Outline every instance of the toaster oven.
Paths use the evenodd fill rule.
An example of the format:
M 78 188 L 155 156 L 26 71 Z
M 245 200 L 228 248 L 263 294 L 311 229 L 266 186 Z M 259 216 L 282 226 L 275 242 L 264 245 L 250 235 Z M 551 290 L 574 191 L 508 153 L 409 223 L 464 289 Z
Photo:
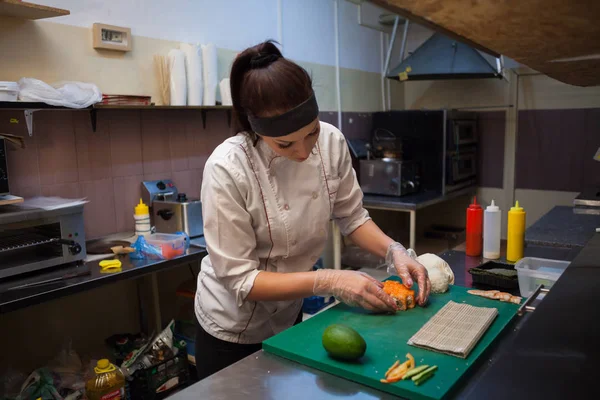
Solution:
M 0 279 L 36 271 L 82 260 L 86 257 L 84 224 L 83 215 L 83 205 L 72 206 L 54 210 L 26 209 L 11 205 L 0 207 Z
M 420 191 L 420 164 L 413 161 L 390 160 L 384 159 L 377 159 L 375 160 L 360 160 L 360 169 L 361 189 L 364 193 L 397 196 L 402 196 Z
M 203 235 L 202 207 L 200 200 L 196 199 L 189 199 L 185 193 L 180 193 L 174 183 L 170 180 L 161 180 L 159 181 L 146 181 L 142 182 L 142 198 L 150 207 L 151 224 L 154 226 L 157 233 L 169 233 L 184 232 L 191 238 L 197 237 Z

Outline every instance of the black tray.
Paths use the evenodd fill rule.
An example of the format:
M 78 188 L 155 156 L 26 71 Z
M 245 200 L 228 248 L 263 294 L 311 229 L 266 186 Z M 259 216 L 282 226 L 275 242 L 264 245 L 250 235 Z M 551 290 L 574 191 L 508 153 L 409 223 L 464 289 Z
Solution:
M 515 270 L 514 265 L 507 264 L 491 261 L 489 261 L 477 267 L 469 269 L 468 272 L 472 275 L 473 283 L 504 289 L 519 289 L 517 274 L 513 277 L 508 277 L 501 275 L 487 272 L 487 270 L 494 269 L 498 269 Z

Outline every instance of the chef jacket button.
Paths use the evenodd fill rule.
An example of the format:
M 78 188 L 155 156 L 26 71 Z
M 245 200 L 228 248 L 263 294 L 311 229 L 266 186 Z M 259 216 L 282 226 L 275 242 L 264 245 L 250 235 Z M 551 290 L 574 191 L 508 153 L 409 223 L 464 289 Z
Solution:
M 312 198 L 315 199 L 319 198 L 318 197 L 318 193 L 317 192 L 313 192 L 312 194 Z
M 313 155 L 317 155 L 317 151 L 316 148 L 313 148 L 311 151 L 311 152 Z
M 290 209 L 289 205 L 286 203 L 284 206 L 284 208 L 286 211 Z
M 294 239 L 291 243 L 292 246 L 296 246 L 297 245 L 297 241 L 295 240 Z

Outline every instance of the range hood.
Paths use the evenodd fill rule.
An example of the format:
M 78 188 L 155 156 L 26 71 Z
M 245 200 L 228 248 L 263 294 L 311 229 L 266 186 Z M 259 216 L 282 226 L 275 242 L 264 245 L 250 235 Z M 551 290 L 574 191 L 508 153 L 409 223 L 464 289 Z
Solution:
M 388 78 L 402 81 L 423 80 L 473 79 L 484 78 L 502 78 L 499 62 L 496 68 L 489 63 L 479 51 L 465 44 L 450 38 L 440 33 L 436 33 L 387 74 Z

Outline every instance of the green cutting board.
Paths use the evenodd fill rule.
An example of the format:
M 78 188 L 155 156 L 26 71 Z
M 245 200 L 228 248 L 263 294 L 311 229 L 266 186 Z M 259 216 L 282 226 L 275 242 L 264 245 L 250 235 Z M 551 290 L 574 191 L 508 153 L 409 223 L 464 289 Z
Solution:
M 425 308 L 417 307 L 411 310 L 394 314 L 372 314 L 365 311 L 340 304 L 313 317 L 265 341 L 262 346 L 265 351 L 385 392 L 411 399 L 439 399 L 444 398 L 473 364 L 516 315 L 518 305 L 488 299 L 468 294 L 466 288 L 452 285 L 447 293 L 430 295 L 429 305 Z M 407 344 L 408 339 L 414 335 L 428 320 L 450 300 L 475 306 L 497 308 L 498 316 L 466 359 L 417 348 Z M 322 346 L 321 338 L 326 326 L 339 323 L 347 325 L 353 328 L 363 336 L 367 344 L 366 355 L 359 362 L 344 362 L 330 358 Z M 404 362 L 409 351 L 414 357 L 417 365 L 438 365 L 438 370 L 433 377 L 418 387 L 411 380 L 388 384 L 380 383 L 388 368 L 397 360 Z

